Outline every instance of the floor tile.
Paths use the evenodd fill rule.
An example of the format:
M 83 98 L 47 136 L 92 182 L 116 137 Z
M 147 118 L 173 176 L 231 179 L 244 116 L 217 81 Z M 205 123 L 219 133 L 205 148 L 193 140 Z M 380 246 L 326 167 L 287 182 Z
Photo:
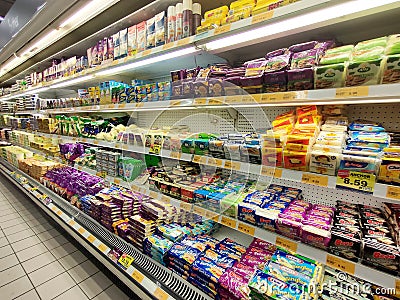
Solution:
M 4 216 L 1 216 L 0 218 L 0 222 L 5 222 L 16 218 L 20 218 L 20 215 L 19 214 L 15 212 L 15 213 L 8 214 Z
M 72 243 L 67 243 L 59 247 L 52 249 L 51 253 L 58 259 L 69 254 L 74 252 L 78 250 L 77 249 Z
M 35 234 L 31 229 L 27 229 L 10 235 L 7 235 L 7 237 L 10 243 L 14 243 L 16 242 L 32 236 L 35 236 Z
M 108 288 L 98 295 L 95 297 L 91 299 L 94 300 L 112 300 L 116 299 L 121 300 L 129 300 L 129 297 L 123 292 L 115 285 L 114 284 Z
M 1 247 L 0 248 L 0 258 L 2 258 L 9 255 L 13 254 L 14 252 L 10 245 L 5 246 Z
M 51 250 L 60 246 L 68 242 L 68 240 L 64 237 L 61 235 L 58 236 L 54 238 L 49 239 L 43 242 L 49 250 Z
M 9 243 L 6 237 L 2 237 L 1 239 L 0 237 L 0 247 L 3 247 L 9 244 Z
M 47 281 L 48 281 L 57 276 L 65 272 L 65 270 L 59 262 L 55 261 L 51 263 L 46 265 L 41 268 L 36 270 L 31 273 L 28 274 L 28 275 L 32 282 L 35 287 L 36 287 Z
M 60 295 L 53 299 L 54 300 L 85 300 L 89 299 L 87 297 L 80 288 L 79 286 L 75 286 L 64 293 Z M 120 299 L 116 298 L 114 299 L 118 299 L 118 300 Z
M 4 237 L 5 236 L 3 231 L 0 229 L 0 237 Z
M 63 266 L 66 270 L 68 270 L 84 262 L 88 259 L 83 253 L 79 251 L 76 251 L 72 253 L 59 259 L 59 261 Z
M 0 286 L 6 285 L 7 284 L 21 277 L 26 275 L 24 270 L 23 270 L 22 266 L 18 264 L 12 267 L 0 272 Z
M 60 232 L 53 228 L 51 229 L 37 234 L 38 237 L 42 242 L 58 236 L 61 234 Z
M 92 298 L 99 294 L 104 290 L 108 288 L 112 283 L 102 272 L 99 272 L 94 275 L 93 276 L 88 278 L 79 284 L 79 285 L 87 296 L 91 299 Z
M 0 288 L 0 291 L 1 299 L 7 300 L 12 299 L 21 295 L 32 289 L 33 287 L 28 277 L 24 276 Z
M 23 262 L 22 263 L 23 268 L 25 269 L 26 273 L 30 273 L 56 260 L 56 259 L 50 252 L 46 252 Z
M 35 213 L 31 213 L 24 215 L 22 215 L 22 219 L 27 222 L 33 220 L 38 219 L 43 217 L 43 214 L 39 212 Z
M 83 281 L 98 272 L 99 270 L 89 259 L 81 264 L 76 266 L 68 271 L 68 272 L 74 280 L 75 282 L 79 283 Z
M 27 238 L 16 242 L 12 244 L 11 245 L 15 252 L 18 252 L 24 249 L 28 248 L 37 244 L 41 243 L 40 239 L 36 236 L 32 236 Z
M 16 265 L 20 263 L 19 262 L 15 254 L 13 254 L 2 258 L 0 258 L 0 271 L 2 271 L 6 269 Z
M 3 231 L 6 235 L 10 235 L 15 233 L 20 232 L 24 230 L 29 229 L 29 228 L 28 224 L 24 223 L 22 223 L 12 227 L 8 227 L 10 228 L 3 229 Z
M 3 229 L 5 229 L 9 227 L 13 227 L 19 224 L 24 223 L 25 223 L 25 220 L 19 217 L 20 218 L 15 218 L 11 220 L 3 222 L 0 223 L 0 227 Z
M 16 300 L 40 300 L 40 299 L 35 289 L 33 289 L 29 291 L 22 295 L 17 298 L 13 299 Z M 69 299 L 72 300 L 74 299 Z
M 36 289 L 39 295 L 42 300 L 50 300 L 66 291 L 71 288 L 76 284 L 66 271 L 65 273 L 59 275 L 51 280 L 46 282 L 40 286 L 36 287 Z
M 8 209 L 6 210 L 1 210 L 0 212 L 0 216 L 3 216 L 14 213 L 17 211 L 14 209 Z
M 34 227 L 40 225 L 40 224 L 49 223 L 49 220 L 47 218 L 43 217 L 39 218 L 38 218 L 31 220 L 28 222 L 30 227 Z
M 43 243 L 41 243 L 23 250 L 16 253 L 17 256 L 21 262 L 28 260 L 39 255 L 48 251 L 48 250 Z
M 33 227 L 32 226 L 32 230 L 37 234 L 38 234 L 45 231 L 51 230 L 53 227 L 54 226 L 49 223 L 44 223 L 37 226 Z

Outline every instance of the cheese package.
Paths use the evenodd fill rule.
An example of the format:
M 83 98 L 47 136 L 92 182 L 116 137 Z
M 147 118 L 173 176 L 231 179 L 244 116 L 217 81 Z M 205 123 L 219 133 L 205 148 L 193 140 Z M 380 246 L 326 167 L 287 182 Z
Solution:
M 304 152 L 308 152 L 310 150 L 310 146 L 312 145 L 306 145 L 294 143 L 287 143 L 285 146 L 285 150 L 294 151 Z
M 338 63 L 338 64 L 319 66 L 314 68 L 314 88 L 317 89 L 336 88 L 344 87 L 347 68 L 347 64 L 343 63 Z
M 319 127 L 320 124 L 322 119 L 322 116 L 318 115 L 300 115 L 302 116 L 298 116 L 295 126 L 296 129 L 305 128 L 315 128 Z
M 379 167 L 380 160 L 375 158 L 367 157 L 355 156 L 347 155 L 343 155 L 342 159 L 340 163 L 339 170 L 343 170 L 350 171 L 366 173 L 376 174 Z
M 346 79 L 345 86 L 350 86 L 371 85 L 375 85 L 380 83 L 381 69 L 383 68 L 384 62 L 383 58 L 379 58 L 372 60 L 364 61 L 360 61 L 350 62 L 346 74 Z
M 282 155 L 283 151 L 282 148 L 263 148 L 262 151 L 262 164 L 268 166 L 282 167 L 282 161 L 283 163 L 282 157 L 283 159 Z
M 311 137 L 311 136 L 295 134 L 289 134 L 287 137 L 287 143 L 293 143 L 306 145 L 310 145 L 314 144 L 315 140 L 315 138 Z
M 341 154 L 339 153 L 321 151 L 317 150 L 313 150 L 311 153 L 310 158 L 310 172 L 320 173 L 321 174 L 335 176 L 338 169 L 341 157 Z
M 321 131 L 317 139 L 316 140 L 316 144 L 326 145 L 337 146 L 342 146 L 345 144 L 346 136 L 345 134 L 341 132 L 337 132 Z
M 319 114 L 318 107 L 315 105 L 308 105 L 310 106 L 306 106 L 298 107 L 296 110 L 296 114 L 297 116 L 310 115 L 317 115 Z
M 397 55 L 392 55 L 388 56 L 386 60 L 383 68 L 382 83 L 383 84 L 397 83 L 400 82 L 400 54 L 395 54 Z
M 312 150 L 327 152 L 340 153 L 342 153 L 342 146 L 323 145 L 321 145 L 323 144 L 314 144 L 312 148 Z
M 309 154 L 305 152 L 300 152 L 284 150 L 283 153 L 283 160 L 284 168 L 297 170 L 302 171 L 307 171 L 309 163 Z
M 293 125 L 295 120 L 295 117 L 293 116 L 285 118 L 283 118 L 274 120 L 271 125 L 275 128 L 285 126 Z

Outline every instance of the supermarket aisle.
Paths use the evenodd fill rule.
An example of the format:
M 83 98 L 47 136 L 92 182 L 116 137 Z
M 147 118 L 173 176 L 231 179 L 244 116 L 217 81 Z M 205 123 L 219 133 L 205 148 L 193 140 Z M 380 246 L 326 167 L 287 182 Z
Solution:
M 93 299 L 99 300 L 114 299 L 122 300 L 130 298 L 112 282 L 118 280 L 107 270 L 101 271 L 93 257 L 78 245 L 74 245 L 71 237 L 61 228 L 48 217 L 20 191 L 5 178 L 1 176 L 0 182 L 0 300 L 17 299 L 33 300 L 38 299 L 46 300 L 55 299 L 59 300 L 63 299 L 68 300 Z

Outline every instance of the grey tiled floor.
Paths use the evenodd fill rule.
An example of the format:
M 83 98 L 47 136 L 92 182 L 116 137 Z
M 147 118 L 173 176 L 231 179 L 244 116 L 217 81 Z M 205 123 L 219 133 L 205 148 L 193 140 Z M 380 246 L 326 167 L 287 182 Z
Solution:
M 68 235 L 47 217 L 44 212 L 6 179 L 0 175 L 0 300 L 19 299 L 34 300 L 38 299 L 47 300 L 53 299 L 62 300 L 81 300 L 92 299 L 101 300 L 114 299 L 121 300 L 130 298 L 108 278 L 106 274 L 97 267 L 89 253 L 79 250 Z

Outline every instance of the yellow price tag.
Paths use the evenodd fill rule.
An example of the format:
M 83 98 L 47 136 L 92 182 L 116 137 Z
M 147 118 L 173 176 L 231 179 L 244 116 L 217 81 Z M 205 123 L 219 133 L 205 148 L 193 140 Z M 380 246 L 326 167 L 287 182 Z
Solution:
M 118 103 L 117 108 L 121 108 L 122 109 L 126 107 L 126 105 L 124 102 L 123 104 L 119 104 Z
M 338 172 L 336 185 L 343 187 L 347 189 L 352 189 L 369 193 L 373 193 L 376 180 L 376 176 L 373 174 L 359 172 L 355 172 L 347 170 L 339 170 Z
M 110 104 L 106 106 L 107 108 L 112 109 L 114 108 L 114 104 Z
M 121 148 L 121 144 L 120 143 L 116 143 L 115 146 L 115 148 L 120 149 Z
M 168 294 L 158 287 L 157 286 L 155 293 L 154 291 L 154 295 L 157 299 L 162 300 L 167 300 L 168 298 Z
M 127 254 L 123 253 L 119 259 L 118 258 L 118 262 L 123 268 L 127 269 L 131 265 L 134 260 L 135 259 Z
M 154 191 L 150 191 L 149 195 L 151 198 L 158 199 L 158 193 Z
M 162 46 L 163 51 L 164 50 L 167 50 L 173 48 L 175 44 L 174 42 L 169 42 L 171 43 L 167 43 Z
M 161 197 L 161 201 L 167 204 L 170 204 L 171 200 L 170 197 L 163 195 Z
M 355 271 L 355 265 L 354 263 L 341 258 L 335 256 L 330 254 L 327 254 L 326 263 L 327 266 L 334 268 L 352 275 L 354 275 Z
M 251 236 L 254 236 L 255 232 L 255 228 L 254 227 L 241 222 L 239 222 L 238 226 L 238 230 L 242 232 Z
M 128 150 L 128 145 L 124 144 L 122 144 L 122 149 L 124 150 Z
M 338 88 L 336 90 L 336 98 L 340 98 L 357 97 L 365 97 L 369 95 L 369 87 L 367 86 L 358 86 L 360 87 L 356 87 Z
M 281 178 L 282 176 L 282 169 L 266 166 L 262 166 L 261 173 L 261 175 L 270 177 Z
M 92 243 L 97 239 L 92 235 L 89 235 L 87 238 L 88 241 Z
M 99 141 L 98 140 L 94 140 L 93 143 L 95 145 L 99 145 Z
M 224 102 L 221 101 L 223 100 L 221 99 L 212 98 L 208 100 L 208 105 L 220 105 Z
M 282 101 L 282 96 L 284 96 L 280 93 L 272 93 L 270 94 L 262 94 L 259 99 L 260 104 L 261 103 L 265 103 L 276 102 Z
M 114 178 L 113 183 L 114 181 L 114 183 L 119 185 L 121 182 L 121 180 L 117 178 Z
M 222 167 L 222 165 L 223 161 L 220 159 L 215 158 L 211 157 L 209 157 L 208 160 L 208 165 L 218 167 Z
M 218 217 L 218 213 L 212 211 L 206 210 L 205 209 L 204 216 L 209 219 L 214 219 L 212 218 Z
M 171 152 L 170 154 L 170 158 L 176 159 L 180 159 L 181 157 L 181 153 L 177 152 Z
M 149 50 L 146 50 L 142 52 L 142 56 L 146 56 L 151 54 L 152 53 L 152 49 L 147 49 Z
M 272 18 L 273 16 L 273 10 L 258 14 L 252 17 L 252 24 L 254 24 L 268 20 Z
M 144 104 L 145 103 L 141 102 L 136 104 L 136 108 L 140 108 L 144 106 Z
M 143 283 L 142 282 L 144 279 L 144 275 L 142 273 L 135 269 L 132 273 L 132 275 L 131 275 L 134 280 L 139 283 Z
M 194 155 L 192 161 L 195 163 L 199 163 L 201 160 L 201 156 L 197 155 Z
M 252 96 L 248 95 L 243 95 L 245 96 L 242 96 L 241 102 L 244 103 L 254 103 L 255 101 L 255 100 Z
M 180 106 L 182 102 L 181 100 L 174 100 L 170 101 L 170 106 Z
M 181 202 L 180 204 L 180 208 L 186 211 L 190 211 L 192 206 L 190 203 L 185 202 Z
M 229 161 L 225 161 L 224 169 L 225 168 L 227 169 L 240 170 L 241 166 L 241 163 L 239 162 Z
M 97 248 L 102 252 L 103 252 L 107 251 L 108 247 L 102 243 L 97 246 Z
M 281 94 L 281 97 L 283 101 L 288 101 L 297 99 L 297 95 L 296 92 L 285 92 Z
M 78 232 L 81 234 L 83 234 L 87 231 L 82 227 L 81 226 L 78 230 Z
M 190 37 L 182 39 L 181 39 L 176 42 L 177 44 L 177 46 L 182 46 L 188 44 L 190 41 Z
M 71 220 L 67 223 L 71 226 L 73 226 L 77 223 L 73 220 Z
M 52 209 L 54 212 L 58 209 L 57 207 L 53 206 Z
M 221 224 L 228 227 L 235 228 L 236 228 L 236 221 L 228 217 L 224 216 L 222 216 L 221 219 Z
M 280 247 L 288 250 L 292 252 L 297 252 L 297 248 L 298 244 L 294 241 L 289 240 L 280 236 L 277 236 L 276 239 L 276 245 Z
M 303 173 L 302 178 L 302 183 L 309 184 L 311 184 L 326 187 L 328 186 L 328 176 L 311 174 L 309 173 Z
M 230 31 L 231 27 L 231 24 L 227 24 L 222 26 L 221 26 L 215 29 L 214 31 L 214 35 L 222 34 Z
M 61 210 L 58 210 L 57 213 L 57 215 L 61 216 L 63 214 Z
M 392 186 L 388 186 L 387 189 L 386 194 L 386 198 L 397 199 L 395 200 L 400 200 L 400 187 Z
M 398 279 L 396 279 L 395 284 L 395 295 L 398 297 L 400 297 L 400 280 Z
M 135 191 L 139 191 L 139 187 L 135 185 L 132 185 L 131 188 L 131 190 Z
M 195 99 L 193 104 L 196 105 L 206 105 L 207 101 L 207 99 L 205 98 L 199 98 Z
M 205 210 L 202 208 L 196 205 L 195 205 L 193 209 L 194 213 L 198 215 L 203 216 L 205 214 Z

